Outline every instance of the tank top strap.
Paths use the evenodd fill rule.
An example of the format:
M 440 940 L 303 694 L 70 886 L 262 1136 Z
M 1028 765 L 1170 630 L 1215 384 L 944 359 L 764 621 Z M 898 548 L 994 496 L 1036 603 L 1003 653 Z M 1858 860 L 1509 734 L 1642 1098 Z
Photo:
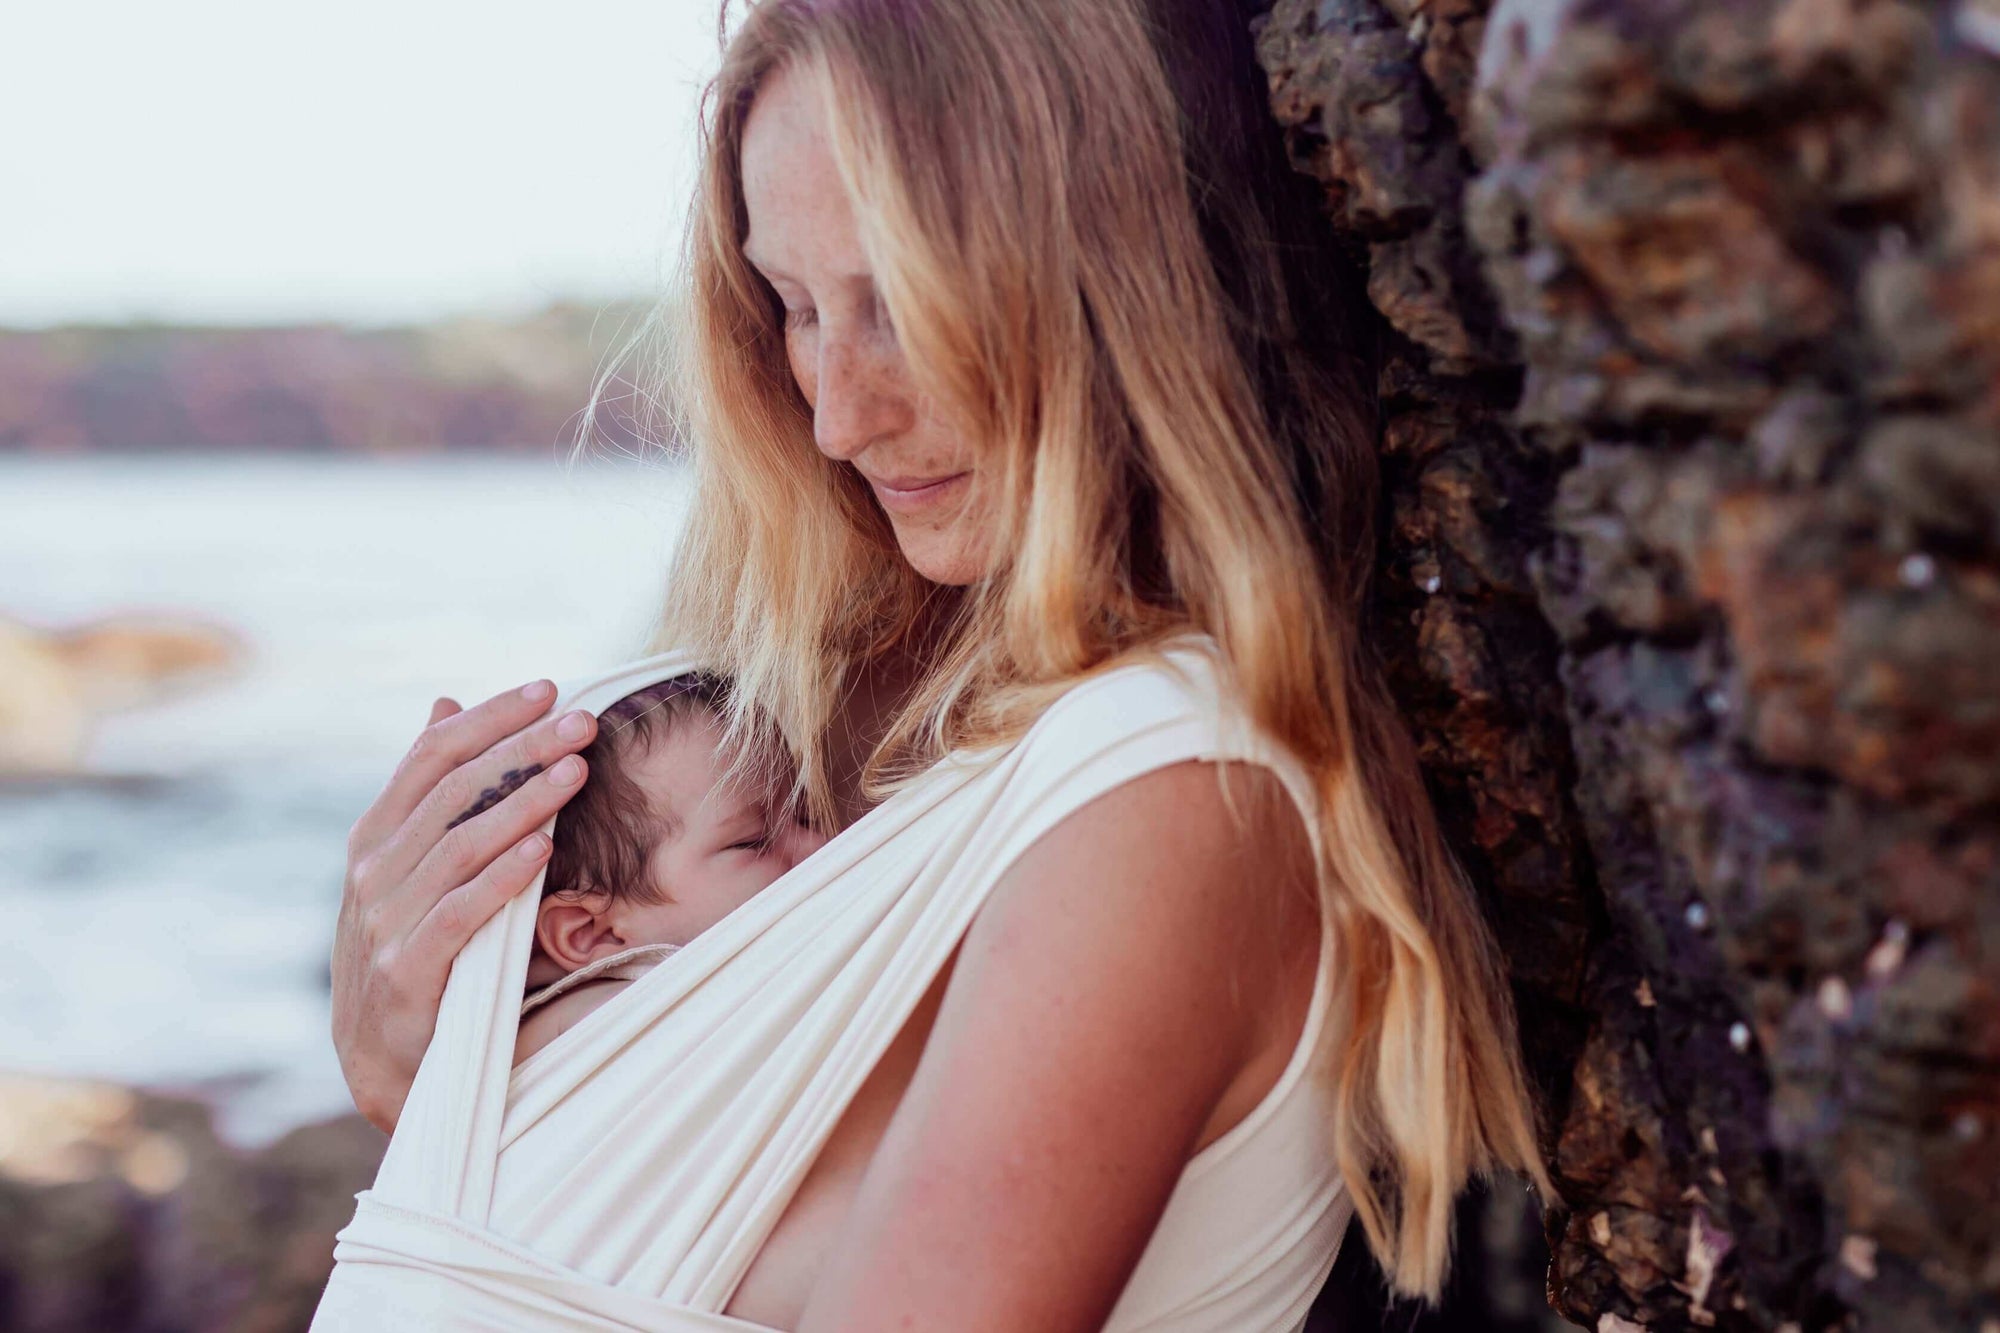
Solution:
M 1218 647 L 1210 636 L 1189 633 L 1123 660 L 1078 684 L 1052 703 L 1006 756 L 1016 769 L 1007 782 L 1026 842 L 1031 841 L 1093 799 L 1149 771 L 1186 761 L 1239 762 L 1270 769 L 1292 799 L 1316 851 L 1320 850 L 1318 798 L 1309 773 L 1289 749 L 1268 736 L 1250 719 Z

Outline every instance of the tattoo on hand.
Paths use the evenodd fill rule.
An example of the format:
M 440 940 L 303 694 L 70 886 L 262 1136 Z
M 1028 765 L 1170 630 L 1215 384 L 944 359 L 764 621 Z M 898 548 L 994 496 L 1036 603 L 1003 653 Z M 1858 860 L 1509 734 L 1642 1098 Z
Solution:
M 498 785 L 484 789 L 474 804 L 451 820 L 447 827 L 452 828 L 490 809 L 543 770 L 543 765 L 536 763 L 520 769 L 510 770 L 504 772 Z

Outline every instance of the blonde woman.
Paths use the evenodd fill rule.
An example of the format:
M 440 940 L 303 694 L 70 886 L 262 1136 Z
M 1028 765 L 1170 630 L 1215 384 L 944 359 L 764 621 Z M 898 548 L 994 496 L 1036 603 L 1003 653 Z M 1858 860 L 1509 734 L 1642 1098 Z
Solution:
M 1450 1203 L 1470 1176 L 1502 1168 L 1543 1180 L 1506 991 L 1475 904 L 1440 840 L 1408 743 L 1356 637 L 1373 495 L 1364 401 L 1338 364 L 1308 357 L 1273 237 L 1219 178 L 1261 125 L 1245 70 L 1129 0 L 762 0 L 740 21 L 709 97 L 705 168 L 692 218 L 678 382 L 698 488 L 661 637 L 735 679 L 740 726 L 767 717 L 799 754 L 803 800 L 841 826 L 947 755 L 1005 752 L 1088 684 L 1142 680 L 1169 648 L 1213 660 L 1214 707 L 1249 717 L 1274 759 L 1157 763 L 1094 796 L 1007 864 L 716 1309 L 745 1327 L 820 1329 L 1296 1328 L 1354 1215 L 1397 1290 L 1434 1295 L 1447 1269 Z M 544 719 L 554 691 L 544 682 L 462 711 L 446 700 L 354 833 L 334 964 L 336 1038 L 358 1106 L 381 1126 L 394 1124 L 430 1036 L 453 955 L 541 866 L 544 822 L 580 787 L 589 713 Z M 1216 6 L 1189 6 L 1184 21 L 1212 26 Z

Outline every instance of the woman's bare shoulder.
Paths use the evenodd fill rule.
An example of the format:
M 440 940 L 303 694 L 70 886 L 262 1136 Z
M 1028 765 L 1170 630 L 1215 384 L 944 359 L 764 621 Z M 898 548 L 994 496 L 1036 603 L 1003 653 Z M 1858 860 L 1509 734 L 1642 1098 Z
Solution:
M 1142 772 L 1074 810 L 1025 852 L 996 887 L 968 936 L 967 948 L 977 948 L 982 921 L 1007 922 L 1010 933 L 1063 929 L 1073 941 L 1126 951 L 1141 947 L 1190 963 L 1189 984 L 1199 984 L 1212 961 L 1260 971 L 1279 964 L 1301 939 L 1317 942 L 1318 903 L 1309 833 L 1292 794 L 1276 771 L 1253 762 L 1187 759 Z M 1229 988 L 1248 999 L 1260 988 L 1238 979 Z
M 1013 862 L 966 932 L 914 1077 L 878 1150 L 816 1306 L 858 1325 L 978 1308 L 994 1327 L 1098 1327 L 1136 1263 L 1188 1159 L 1250 1104 L 1277 1026 L 1296 1031 L 1310 993 L 1310 961 L 1300 988 L 1300 941 L 1318 941 L 1305 831 L 1269 770 L 1189 761 L 1151 769 L 1076 809 Z

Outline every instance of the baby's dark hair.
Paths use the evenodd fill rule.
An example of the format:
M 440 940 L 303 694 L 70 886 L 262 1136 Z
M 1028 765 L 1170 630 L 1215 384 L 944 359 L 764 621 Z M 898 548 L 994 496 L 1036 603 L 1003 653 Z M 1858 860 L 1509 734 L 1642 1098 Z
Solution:
M 602 710 L 597 737 L 581 753 L 590 768 L 584 788 L 557 814 L 553 834 L 553 850 L 541 894 L 580 897 L 595 892 L 654 904 L 662 896 L 647 874 L 648 864 L 665 831 L 641 787 L 628 772 L 628 762 L 702 713 L 720 719 L 727 697 L 728 681 L 707 673 L 693 673 L 658 682 L 631 693 Z

